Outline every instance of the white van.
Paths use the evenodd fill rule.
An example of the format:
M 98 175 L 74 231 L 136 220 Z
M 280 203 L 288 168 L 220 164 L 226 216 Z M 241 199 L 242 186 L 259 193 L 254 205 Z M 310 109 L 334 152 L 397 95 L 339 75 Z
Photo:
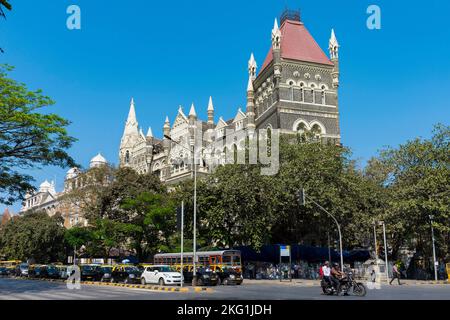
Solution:
M 180 285 L 182 281 L 182 277 L 181 273 L 177 272 L 171 267 L 168 265 L 156 265 L 152 266 L 147 266 L 142 273 L 141 278 L 141 282 L 143 285 L 148 284 L 171 285 L 172 284 Z

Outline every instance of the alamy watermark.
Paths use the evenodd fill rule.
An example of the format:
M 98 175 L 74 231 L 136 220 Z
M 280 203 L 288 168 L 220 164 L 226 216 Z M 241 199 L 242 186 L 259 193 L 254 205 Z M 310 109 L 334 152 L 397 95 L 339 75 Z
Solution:
M 377 5 L 370 5 L 367 9 L 367 13 L 369 16 L 367 19 L 366 24 L 368 29 L 371 30 L 380 30 L 381 28 L 381 8 Z
M 81 10 L 79 6 L 77 5 L 71 5 L 67 7 L 66 12 L 69 16 L 68 16 L 66 21 L 66 25 L 69 30 L 80 30 L 81 28 Z
M 172 143 L 170 161 L 173 166 L 191 165 L 195 158 L 195 163 L 211 171 L 219 165 L 232 164 L 261 164 L 261 175 L 276 175 L 279 170 L 279 160 L 280 130 L 271 128 L 254 130 L 245 129 L 237 130 L 227 128 L 222 130 L 202 130 L 203 125 L 201 121 L 196 121 L 195 124 L 190 126 L 191 133 L 193 131 L 193 139 L 186 140 L 184 131 L 178 135 L 176 132 L 171 135 Z

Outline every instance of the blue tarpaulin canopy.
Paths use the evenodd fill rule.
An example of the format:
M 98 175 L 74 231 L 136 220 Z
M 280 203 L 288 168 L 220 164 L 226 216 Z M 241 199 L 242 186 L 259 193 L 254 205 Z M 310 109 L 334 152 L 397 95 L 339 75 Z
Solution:
M 246 246 L 235 247 L 232 249 L 240 250 L 242 259 L 243 262 L 250 261 L 254 261 L 278 263 L 280 259 L 280 245 L 266 245 L 261 248 L 259 252 L 255 251 L 253 248 Z M 298 245 L 291 245 L 291 259 L 293 262 L 299 260 L 311 262 L 321 262 L 329 260 L 329 250 L 325 247 L 317 247 Z M 354 250 L 350 251 L 344 251 L 344 259 L 346 262 L 365 261 L 370 258 L 370 254 L 368 250 Z M 331 259 L 334 261 L 339 261 L 340 257 L 340 253 L 331 248 Z

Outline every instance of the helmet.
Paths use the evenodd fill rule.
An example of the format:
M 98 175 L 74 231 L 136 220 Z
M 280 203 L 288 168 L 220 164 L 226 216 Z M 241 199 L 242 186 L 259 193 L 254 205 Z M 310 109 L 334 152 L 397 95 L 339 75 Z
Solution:
M 334 264 L 333 262 L 333 267 L 339 267 L 339 264 L 335 262 Z
M 324 264 L 327 265 L 329 264 L 329 261 L 325 261 Z

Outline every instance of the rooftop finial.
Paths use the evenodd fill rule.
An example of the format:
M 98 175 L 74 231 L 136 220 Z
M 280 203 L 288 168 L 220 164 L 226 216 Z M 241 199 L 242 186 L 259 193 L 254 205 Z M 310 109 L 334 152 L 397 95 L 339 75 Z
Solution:
M 330 55 L 331 59 L 338 59 L 339 48 L 339 44 L 336 37 L 334 30 L 333 28 L 331 31 L 331 34 L 329 42 L 329 47 Z
M 147 137 L 151 137 L 149 138 L 153 137 L 153 135 L 151 127 L 149 127 L 147 133 Z
M 300 10 L 291 10 L 287 9 L 281 14 L 280 19 L 280 24 L 283 25 L 283 23 L 287 20 L 301 22 L 301 14 Z
M 193 102 L 190 109 L 189 116 L 191 116 L 196 117 L 196 113 L 194 104 Z
M 210 96 L 207 110 L 210 111 L 214 111 L 213 101 L 212 100 L 212 96 Z

